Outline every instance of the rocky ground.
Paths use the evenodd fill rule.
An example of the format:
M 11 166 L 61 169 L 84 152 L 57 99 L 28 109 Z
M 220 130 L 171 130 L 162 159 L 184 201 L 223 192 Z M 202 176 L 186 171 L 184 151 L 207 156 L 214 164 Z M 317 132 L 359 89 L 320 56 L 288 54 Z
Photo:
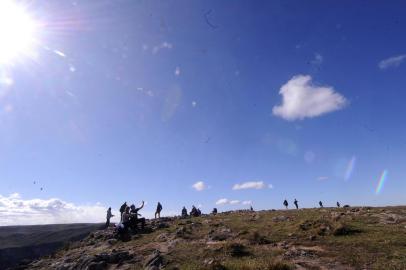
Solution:
M 252 212 L 242 211 L 223 213 L 217 215 L 186 219 L 174 218 L 166 218 L 148 221 L 147 230 L 141 233 L 132 235 L 126 239 L 115 239 L 113 227 L 92 233 L 83 240 L 73 243 L 50 257 L 35 261 L 20 269 L 86 269 L 90 270 L 109 269 L 231 269 L 249 270 L 256 269 L 406 269 L 406 207 L 389 207 L 383 208 L 356 207 L 352 208 L 334 208 Z

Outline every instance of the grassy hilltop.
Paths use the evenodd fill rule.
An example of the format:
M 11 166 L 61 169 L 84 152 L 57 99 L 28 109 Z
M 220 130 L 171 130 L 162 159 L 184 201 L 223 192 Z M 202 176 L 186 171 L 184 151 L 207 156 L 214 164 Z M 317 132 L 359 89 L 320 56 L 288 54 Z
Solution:
M 215 216 L 205 216 L 187 219 L 165 218 L 160 221 L 148 221 L 148 230 L 142 233 L 133 235 L 126 241 L 113 239 L 113 228 L 92 233 L 84 240 L 72 244 L 49 258 L 44 258 L 29 265 L 27 269 L 194 269 L 239 269 L 243 270 L 262 269 L 406 269 L 406 207 L 388 207 L 382 208 L 357 207 L 353 208 L 336 208 L 266 211 L 255 212 L 241 211 L 222 213 Z

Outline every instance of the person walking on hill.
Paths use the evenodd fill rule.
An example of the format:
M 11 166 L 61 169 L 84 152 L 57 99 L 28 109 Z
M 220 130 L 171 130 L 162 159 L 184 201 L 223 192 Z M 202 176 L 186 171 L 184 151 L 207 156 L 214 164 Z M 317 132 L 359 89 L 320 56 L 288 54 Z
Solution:
M 110 224 L 110 221 L 111 217 L 115 217 L 114 216 L 111 211 L 111 207 L 109 207 L 107 211 L 106 220 L 106 222 L 105 227 L 108 228 Z
M 323 204 L 322 201 L 319 201 L 319 204 L 320 208 L 323 208 Z
M 283 203 L 283 204 L 286 208 L 287 210 L 288 208 L 288 201 L 285 199 Z
M 340 208 L 340 204 L 337 200 L 337 207 Z
M 124 213 L 127 206 L 127 204 L 125 201 L 122 206 L 121 204 L 120 210 L 119 208 L 120 214 L 120 222 L 124 221 L 122 220 L 123 214 Z
M 296 209 L 300 208 L 298 206 L 298 202 L 296 198 L 295 197 L 294 203 L 296 207 Z
M 157 217 L 157 215 L 159 219 L 160 217 L 160 213 L 162 210 L 162 206 L 160 202 L 158 202 L 155 214 L 155 220 Z

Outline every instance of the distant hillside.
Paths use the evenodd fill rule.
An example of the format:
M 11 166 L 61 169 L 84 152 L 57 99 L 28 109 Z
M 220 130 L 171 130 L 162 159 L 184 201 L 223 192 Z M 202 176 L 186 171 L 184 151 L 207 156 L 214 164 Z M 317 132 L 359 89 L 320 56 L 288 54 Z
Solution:
M 91 232 L 100 228 L 102 224 L 58 224 L 56 225 L 15 226 L 0 226 L 0 269 L 6 269 L 17 265 L 22 262 L 28 262 L 43 256 L 49 255 L 58 249 L 70 242 L 79 240 L 85 237 Z
M 406 269 L 406 207 L 387 207 L 383 208 L 356 207 L 352 208 L 332 208 L 254 212 L 238 211 L 194 218 L 167 218 L 147 221 L 147 228 L 141 233 L 128 235 L 116 240 L 113 228 L 96 231 L 81 241 L 73 243 L 53 256 L 33 262 L 24 269 L 50 269 L 67 270 L 86 269 L 90 270 L 139 269 L 155 270 L 162 269 L 172 270 L 179 269 L 209 269 L 214 270 L 235 269 L 239 270 L 336 269 L 340 270 L 357 269 Z

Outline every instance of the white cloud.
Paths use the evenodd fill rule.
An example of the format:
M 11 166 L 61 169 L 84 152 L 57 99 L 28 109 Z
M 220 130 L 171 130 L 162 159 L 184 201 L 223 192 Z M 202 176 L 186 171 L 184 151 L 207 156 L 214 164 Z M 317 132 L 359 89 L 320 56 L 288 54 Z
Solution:
M 326 176 L 320 176 L 316 179 L 320 181 L 328 180 L 330 178 Z
M 224 205 L 229 203 L 229 200 L 225 198 L 223 198 L 218 200 L 217 199 L 216 205 Z
M 206 189 L 207 189 L 207 188 L 206 184 L 202 181 L 199 181 L 195 183 L 191 186 L 197 191 L 202 191 Z
M 250 200 L 245 200 L 247 201 L 243 201 L 242 204 L 245 205 L 252 205 L 252 201 Z
M 246 182 L 239 184 L 235 184 L 232 189 L 234 190 L 251 189 L 262 189 L 266 188 L 267 186 L 263 181 L 248 181 L 250 182 Z M 269 185 L 268 187 L 271 188 L 272 188 L 272 185 Z
M 391 68 L 395 68 L 399 66 L 405 59 L 406 61 L 406 54 L 404 54 L 402 55 L 394 56 L 383 60 L 379 62 L 378 67 L 383 70 L 384 69 Z
M 232 200 L 228 202 L 230 203 L 229 204 L 233 205 L 238 204 L 241 202 L 238 200 Z
M 85 205 L 76 205 L 56 198 L 44 199 L 34 199 L 24 200 L 18 193 L 14 193 L 8 196 L 4 196 L 0 195 L 0 225 L 23 225 L 64 223 L 93 222 L 104 222 L 106 214 L 107 208 L 99 204 Z
M 316 117 L 321 115 L 341 109 L 348 103 L 345 97 L 335 91 L 333 87 L 329 86 L 317 86 L 312 83 L 312 77 L 308 75 L 298 75 L 293 77 L 286 83 L 282 86 L 279 92 L 283 98 L 281 105 L 273 107 L 273 114 L 290 121 L 300 119 Z

